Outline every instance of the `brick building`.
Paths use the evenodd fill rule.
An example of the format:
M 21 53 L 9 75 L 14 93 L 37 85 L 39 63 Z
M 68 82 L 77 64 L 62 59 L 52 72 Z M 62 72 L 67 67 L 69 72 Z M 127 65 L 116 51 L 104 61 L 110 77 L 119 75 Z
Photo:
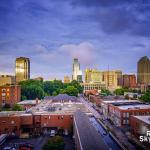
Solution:
M 136 86 L 136 76 L 134 74 L 128 75 L 130 74 L 124 74 L 122 77 L 122 87 L 131 88 L 137 87 Z
M 147 131 L 150 131 L 150 115 L 147 116 L 131 116 L 131 121 L 130 119 L 131 123 L 130 122 L 131 126 L 131 134 L 135 136 L 134 137 L 139 141 L 140 140 L 140 136 L 144 137 L 142 139 L 146 136 L 146 137 L 148 136 L 149 138 L 149 133 L 148 135 Z M 143 145 L 144 144 L 146 146 L 147 146 L 150 144 L 146 141 L 147 142 L 141 141 Z
M 0 86 L 0 107 L 5 106 L 5 104 L 9 104 L 10 106 L 14 105 L 14 104 L 19 102 L 21 98 L 21 86 L 17 85 L 6 85 L 4 86 Z
M 71 101 L 67 101 L 62 103 L 54 102 L 50 101 L 52 100 L 44 100 L 42 102 L 26 111 L 16 112 L 15 111 L 9 112 L 0 112 L 0 134 L 5 133 L 9 134 L 9 135 L 13 134 L 22 137 L 29 137 L 29 135 L 35 135 L 44 134 L 49 135 L 51 130 L 53 129 L 60 133 L 65 134 L 72 133 L 73 123 L 73 116 L 76 111 L 80 109 L 81 110 L 86 113 L 89 113 L 89 111 L 81 102 Z
M 150 115 L 150 105 L 142 104 L 137 104 L 133 103 L 127 104 L 119 104 L 115 103 L 113 104 L 109 104 L 109 117 L 113 122 L 116 126 L 128 126 L 130 125 L 130 121 L 131 115 Z

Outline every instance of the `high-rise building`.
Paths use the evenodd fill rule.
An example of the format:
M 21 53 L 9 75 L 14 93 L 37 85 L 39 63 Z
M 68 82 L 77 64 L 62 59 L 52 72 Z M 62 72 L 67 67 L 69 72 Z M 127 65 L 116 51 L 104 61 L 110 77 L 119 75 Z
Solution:
M 18 82 L 30 79 L 30 62 L 29 58 L 21 57 L 17 58 L 16 59 L 15 71 L 16 73 L 16 81 L 18 84 Z
M 0 107 L 2 107 L 6 105 L 6 104 L 10 104 L 8 105 L 12 106 L 20 101 L 21 97 L 21 86 L 17 85 L 3 85 L 5 86 L 0 86 Z
M 77 58 L 74 58 L 73 65 L 73 71 L 72 80 L 77 80 L 78 82 L 82 82 L 82 71 L 80 69 L 80 65 Z
M 8 85 L 15 84 L 15 76 L 7 75 L 1 75 L 0 78 L 0 86 L 5 85 L 7 85 L 10 84 Z
M 142 57 L 138 62 L 137 67 L 137 80 L 139 84 L 150 84 L 150 61 L 148 57 L 146 56 Z
M 95 69 L 86 69 L 85 72 L 85 83 L 103 83 L 104 82 L 103 79 L 103 72 Z
M 113 91 L 114 90 L 119 87 L 119 82 L 122 76 L 122 71 L 118 70 L 112 70 L 114 71 L 110 70 L 112 71 L 104 71 L 103 74 L 103 79 L 106 85 L 106 86 L 108 89 Z
M 68 76 L 64 76 L 64 83 L 70 83 L 70 77 Z
M 122 85 L 123 87 L 132 88 L 136 87 L 136 76 L 134 74 L 128 75 L 130 74 L 124 74 L 122 77 Z

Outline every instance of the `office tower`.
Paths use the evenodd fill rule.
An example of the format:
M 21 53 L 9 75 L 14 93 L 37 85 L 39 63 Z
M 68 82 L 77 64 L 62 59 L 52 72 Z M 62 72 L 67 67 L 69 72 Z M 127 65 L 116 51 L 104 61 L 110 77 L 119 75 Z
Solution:
M 137 80 L 139 84 L 150 84 L 150 61 L 148 57 L 146 56 L 142 57 L 138 62 L 137 67 Z
M 1 75 L 0 78 L 0 86 L 5 85 L 7 85 L 10 84 L 8 85 L 15 84 L 15 76 L 7 75 Z
M 73 71 L 72 80 L 77 80 L 78 82 L 82 82 L 82 71 L 80 69 L 80 65 L 77 58 L 74 58 L 73 65 Z
M 6 104 L 10 104 L 8 105 L 12 106 L 18 102 L 20 101 L 21 97 L 21 86 L 17 85 L 3 85 L 5 86 L 0 86 L 0 107 L 2 107 L 6 105 Z
M 70 77 L 68 76 L 64 76 L 64 83 L 70 83 Z
M 122 71 L 118 70 L 112 70 L 114 71 L 110 70 L 112 71 L 104 71 L 103 74 L 103 79 L 105 83 L 107 88 L 112 91 L 118 88 L 119 86 L 119 82 L 122 76 Z
M 86 69 L 85 72 L 85 83 L 100 83 L 104 82 L 103 79 L 103 72 L 100 71 L 95 69 Z
M 29 58 L 21 57 L 17 58 L 16 59 L 16 64 L 15 68 L 16 74 L 16 81 L 18 84 L 18 82 L 30 79 L 30 62 Z
M 122 85 L 123 87 L 132 88 L 136 87 L 136 76 L 134 74 L 128 75 L 130 74 L 124 74 L 122 77 Z

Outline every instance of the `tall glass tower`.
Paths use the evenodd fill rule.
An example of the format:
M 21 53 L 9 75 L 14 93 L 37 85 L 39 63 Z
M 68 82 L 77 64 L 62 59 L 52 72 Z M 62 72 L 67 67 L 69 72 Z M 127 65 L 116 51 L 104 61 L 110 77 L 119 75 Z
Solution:
M 80 65 L 77 58 L 74 58 L 73 65 L 73 71 L 72 80 L 75 80 L 79 82 L 82 82 L 82 71 L 80 69 Z
M 17 58 L 16 59 L 15 67 L 16 79 L 16 83 L 20 82 L 21 81 L 30 79 L 30 62 L 29 58 L 21 57 Z
M 138 61 L 137 68 L 138 66 L 137 71 L 137 79 L 138 83 L 142 84 L 140 83 L 150 84 L 150 61 L 148 57 L 146 56 L 143 57 Z

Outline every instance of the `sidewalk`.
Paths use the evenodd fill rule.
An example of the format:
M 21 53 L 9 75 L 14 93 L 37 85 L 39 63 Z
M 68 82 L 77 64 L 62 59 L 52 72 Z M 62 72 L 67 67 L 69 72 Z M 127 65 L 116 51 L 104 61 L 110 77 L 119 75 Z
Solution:
M 109 129 L 112 133 L 120 142 L 127 150 L 136 150 L 136 147 L 128 141 L 128 137 L 122 132 L 120 128 L 115 126 L 116 125 L 113 125 L 107 120 L 103 121 L 102 121 L 104 125 L 108 128 L 109 128 Z M 104 119 L 104 115 L 100 115 L 102 120 L 103 117 Z

